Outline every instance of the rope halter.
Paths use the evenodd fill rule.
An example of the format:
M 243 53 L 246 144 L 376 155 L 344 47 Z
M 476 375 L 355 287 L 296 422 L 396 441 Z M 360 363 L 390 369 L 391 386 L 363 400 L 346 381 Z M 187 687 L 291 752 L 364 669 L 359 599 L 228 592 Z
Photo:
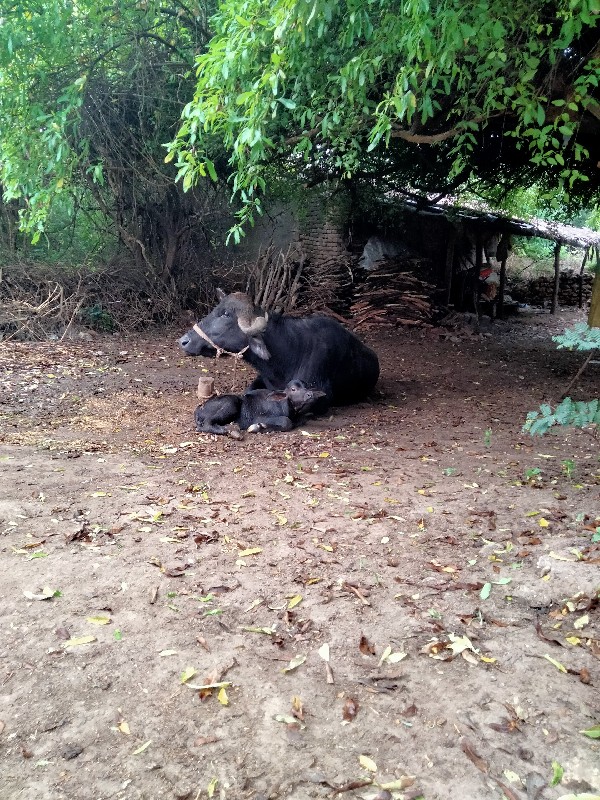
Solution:
M 197 334 L 216 350 L 216 358 L 219 358 L 223 354 L 232 355 L 236 360 L 240 360 L 245 352 L 250 348 L 247 344 L 244 348 L 237 352 L 233 352 L 226 349 L 215 344 L 205 332 L 200 328 L 198 324 L 194 324 L 193 329 Z

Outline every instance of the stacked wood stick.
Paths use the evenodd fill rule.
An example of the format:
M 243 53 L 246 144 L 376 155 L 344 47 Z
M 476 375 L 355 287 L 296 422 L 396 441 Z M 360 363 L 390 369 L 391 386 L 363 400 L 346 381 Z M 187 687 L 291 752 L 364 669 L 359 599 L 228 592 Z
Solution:
M 260 250 L 257 260 L 248 266 L 246 291 L 251 295 L 255 304 L 263 308 L 280 312 L 288 312 L 296 306 L 306 259 L 303 255 L 298 253 L 294 245 L 290 245 L 286 251 L 277 251 L 272 243 L 264 250 Z
M 421 280 L 405 269 L 412 265 L 405 259 L 388 259 L 379 267 L 367 275 L 363 283 L 356 288 L 355 300 L 350 309 L 353 329 L 367 329 L 378 326 L 421 326 L 430 324 L 435 311 L 432 297 L 435 290 L 434 286 Z

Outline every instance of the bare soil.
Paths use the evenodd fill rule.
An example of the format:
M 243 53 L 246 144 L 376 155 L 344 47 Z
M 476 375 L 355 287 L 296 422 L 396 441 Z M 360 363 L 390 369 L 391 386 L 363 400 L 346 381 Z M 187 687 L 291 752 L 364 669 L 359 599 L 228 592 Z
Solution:
M 600 521 L 599 442 L 588 433 L 566 429 L 535 441 L 520 430 L 527 411 L 560 394 L 583 359 L 577 354 L 557 352 L 550 335 L 579 317 L 574 313 L 533 316 L 491 326 L 491 335 L 446 334 L 439 330 L 370 333 L 368 340 L 382 358 L 381 397 L 283 434 L 246 435 L 243 442 L 194 433 L 196 378 L 208 370 L 225 392 L 233 379 L 233 361 L 183 358 L 175 345 L 179 331 L 70 343 L 2 344 L 1 349 L 0 510 L 0 800 L 86 800 L 376 798 L 549 799 L 600 792 L 600 742 L 581 733 L 600 723 L 600 618 L 598 604 L 600 545 L 591 540 Z M 582 398 L 598 395 L 599 366 L 591 366 L 576 391 Z M 250 382 L 251 370 L 237 367 L 238 386 Z

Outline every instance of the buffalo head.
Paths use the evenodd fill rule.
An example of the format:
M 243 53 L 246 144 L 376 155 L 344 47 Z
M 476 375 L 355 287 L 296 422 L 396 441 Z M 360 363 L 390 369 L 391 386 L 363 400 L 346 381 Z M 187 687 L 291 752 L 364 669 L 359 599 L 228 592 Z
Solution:
M 268 314 L 256 308 L 249 296 L 243 293 L 233 293 L 228 295 L 218 288 L 219 304 L 178 341 L 186 355 L 195 356 L 214 356 L 219 351 L 235 354 L 243 352 L 248 348 L 261 358 L 267 360 L 270 356 L 261 336 L 267 326 Z

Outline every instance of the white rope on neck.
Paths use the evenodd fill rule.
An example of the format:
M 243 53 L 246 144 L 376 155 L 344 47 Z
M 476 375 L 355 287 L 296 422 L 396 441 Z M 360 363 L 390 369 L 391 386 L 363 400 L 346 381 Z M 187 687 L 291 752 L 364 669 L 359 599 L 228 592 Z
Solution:
M 217 360 L 222 354 L 232 355 L 234 359 L 233 383 L 231 389 L 232 392 L 236 386 L 236 380 L 237 364 L 242 358 L 244 353 L 249 349 L 249 345 L 237 352 L 229 351 L 215 344 L 205 332 L 200 328 L 198 324 L 194 324 L 193 329 L 200 337 L 216 350 L 216 356 Z

